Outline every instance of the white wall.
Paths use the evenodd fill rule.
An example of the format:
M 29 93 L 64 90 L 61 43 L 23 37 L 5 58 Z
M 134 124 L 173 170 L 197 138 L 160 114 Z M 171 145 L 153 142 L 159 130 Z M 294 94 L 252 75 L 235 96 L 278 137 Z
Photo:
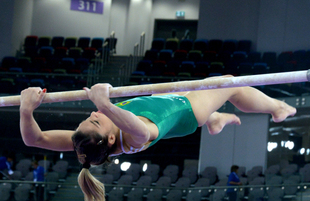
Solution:
M 238 0 L 234 1 L 226 0 L 219 0 L 213 1 L 205 0 L 201 0 L 200 4 L 198 28 L 197 38 L 214 39 L 234 39 L 238 40 L 242 39 L 246 39 L 254 41 L 254 46 L 257 39 L 257 27 L 259 16 L 259 0 Z
M 176 11 L 180 10 L 185 11 L 185 19 L 194 19 L 198 20 L 199 10 L 199 6 L 200 0 L 188 0 L 184 1 L 172 0 L 146 0 L 142 1 L 122 0 L 112 1 L 111 13 L 110 30 L 114 30 L 118 39 L 117 46 L 117 54 L 124 55 L 132 54 L 134 45 L 140 42 L 140 36 L 142 32 L 146 32 L 145 33 L 146 40 L 144 49 L 150 49 L 154 31 L 154 25 L 155 19 L 176 19 L 175 15 Z
M 302 0 L 297 2 L 288 0 L 277 0 L 273 1 L 263 0 L 261 2 L 260 13 L 259 26 L 258 39 L 257 41 L 259 50 L 270 51 L 284 51 L 302 49 L 310 49 L 310 34 L 309 36 L 310 27 L 308 22 L 310 17 L 309 8 L 310 10 L 310 2 L 306 0 Z
M 14 5 L 14 1 L 8 0 L 3 0 L 2 2 L 1 0 L 0 13 L 0 59 L 1 61 L 4 56 L 14 56 L 14 52 L 12 50 L 12 27 L 13 21 Z
M 15 0 L 14 9 L 13 23 L 12 32 L 12 51 L 14 52 L 22 47 L 25 37 L 26 36 L 31 34 L 32 15 L 33 11 L 33 0 L 21 1 Z
M 176 11 L 185 11 L 185 20 L 198 20 L 199 14 L 199 9 L 200 1 L 205 1 L 203 0 L 186 0 L 182 1 L 178 0 L 153 0 L 153 6 L 150 24 L 150 28 L 149 32 L 150 36 L 148 39 L 147 44 L 148 46 L 145 48 L 150 49 L 152 40 L 153 39 L 154 29 L 154 25 L 155 19 L 177 19 L 175 15 L 176 15 Z
M 216 135 L 209 135 L 206 125 L 202 127 L 199 162 L 199 172 L 203 171 L 206 166 L 213 166 L 217 167 L 219 179 L 224 178 L 229 174 L 231 165 L 245 166 L 247 171 L 251 169 L 254 166 L 261 165 L 265 170 L 266 166 L 267 140 L 269 115 L 263 114 L 238 114 L 242 122 L 241 126 L 231 125 L 226 126 L 220 134 Z
M 97 14 L 84 12 L 74 11 L 70 10 L 70 0 L 34 0 L 32 24 L 31 34 L 41 36 L 54 36 L 75 37 L 88 36 L 92 38 L 95 37 L 102 37 L 106 38 L 110 33 L 109 27 L 110 19 L 111 4 L 111 0 L 103 0 L 104 4 L 104 9 L 103 14 Z
M 283 51 L 292 51 L 300 49 L 310 49 L 310 34 L 309 36 L 310 27 L 308 21 L 310 17 L 309 8 L 310 10 L 310 2 L 307 0 L 296 1 L 284 0 L 275 0 L 271 1 L 267 0 L 254 0 L 250 1 L 246 0 L 237 0 L 233 1 L 227 0 L 219 0 L 213 1 L 205 0 L 201 0 L 200 5 L 200 13 L 198 27 L 198 38 L 202 38 L 211 39 L 218 38 L 223 40 L 228 39 L 248 39 L 253 41 L 253 50 L 264 52 L 265 51 L 275 51 L 279 53 Z

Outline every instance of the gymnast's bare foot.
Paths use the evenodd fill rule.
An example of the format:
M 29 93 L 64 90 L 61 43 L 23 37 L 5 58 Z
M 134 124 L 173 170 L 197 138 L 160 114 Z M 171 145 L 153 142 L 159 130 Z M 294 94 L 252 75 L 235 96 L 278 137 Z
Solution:
M 279 108 L 275 110 L 275 111 L 271 113 L 274 122 L 281 122 L 285 120 L 288 116 L 294 116 L 296 113 L 296 108 L 293 107 L 289 105 L 282 101 L 276 100 L 279 107 Z
M 241 123 L 240 118 L 233 114 L 215 112 L 211 114 L 207 122 L 206 123 L 207 126 L 210 134 L 213 135 L 220 133 L 224 127 L 228 124 L 233 124 L 240 125 Z

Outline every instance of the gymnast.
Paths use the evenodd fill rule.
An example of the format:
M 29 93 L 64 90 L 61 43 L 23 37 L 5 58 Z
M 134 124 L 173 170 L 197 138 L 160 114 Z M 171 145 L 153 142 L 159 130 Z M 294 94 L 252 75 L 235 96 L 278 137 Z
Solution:
M 98 201 L 105 200 L 104 185 L 93 177 L 88 170 L 91 165 L 98 165 L 110 160 L 109 157 L 121 154 L 132 154 L 142 151 L 155 144 L 158 140 L 176 137 L 181 137 L 193 133 L 197 128 L 206 124 L 210 134 L 218 134 L 226 124 L 241 124 L 240 120 L 236 115 L 215 112 L 227 101 L 230 102 L 243 112 L 262 113 L 266 113 L 271 114 L 274 122 L 280 122 L 296 113 L 296 109 L 279 100 L 274 99 L 251 87 L 241 87 L 195 91 L 139 97 L 115 104 L 110 103 L 109 92 L 109 88 L 113 86 L 106 84 L 97 84 L 89 88 L 84 88 L 88 97 L 96 106 L 99 111 L 91 113 L 90 117 L 80 123 L 76 130 L 57 130 L 41 131 L 33 116 L 33 112 L 41 103 L 47 90 L 35 87 L 26 89 L 21 92 L 20 103 L 20 126 L 22 138 L 26 145 L 36 147 L 57 151 L 75 151 L 79 161 L 83 166 L 78 178 L 79 184 L 83 192 L 86 201 L 94 200 Z

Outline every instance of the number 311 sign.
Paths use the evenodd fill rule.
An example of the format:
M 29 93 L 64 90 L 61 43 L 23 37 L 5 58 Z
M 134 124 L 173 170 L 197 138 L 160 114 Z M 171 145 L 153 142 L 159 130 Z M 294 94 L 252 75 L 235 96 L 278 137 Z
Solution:
M 71 10 L 73 10 L 87 12 L 101 14 L 103 14 L 103 9 L 104 5 L 102 1 L 82 0 L 71 0 Z

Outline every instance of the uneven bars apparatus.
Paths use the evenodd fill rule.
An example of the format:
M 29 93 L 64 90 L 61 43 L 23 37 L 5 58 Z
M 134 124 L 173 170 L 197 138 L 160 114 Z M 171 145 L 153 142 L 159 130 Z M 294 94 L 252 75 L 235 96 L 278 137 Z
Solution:
M 188 91 L 205 90 L 223 88 L 227 88 L 247 86 L 255 86 L 290 83 L 305 82 L 310 81 L 310 68 L 309 70 L 278 73 L 264 74 L 247 76 L 229 77 L 222 78 L 216 79 L 216 77 L 212 77 L 212 79 L 208 79 L 188 81 L 182 81 L 156 84 L 140 85 L 131 86 L 117 87 L 110 89 L 110 98 L 120 97 L 137 96 L 155 94 L 162 93 L 179 92 Z M 74 101 L 87 100 L 88 98 L 86 92 L 83 90 L 77 90 L 73 91 L 46 93 L 42 103 L 48 103 L 59 102 Z M 15 96 L 8 96 L 0 97 L 0 107 L 13 106 L 20 105 L 20 94 Z

